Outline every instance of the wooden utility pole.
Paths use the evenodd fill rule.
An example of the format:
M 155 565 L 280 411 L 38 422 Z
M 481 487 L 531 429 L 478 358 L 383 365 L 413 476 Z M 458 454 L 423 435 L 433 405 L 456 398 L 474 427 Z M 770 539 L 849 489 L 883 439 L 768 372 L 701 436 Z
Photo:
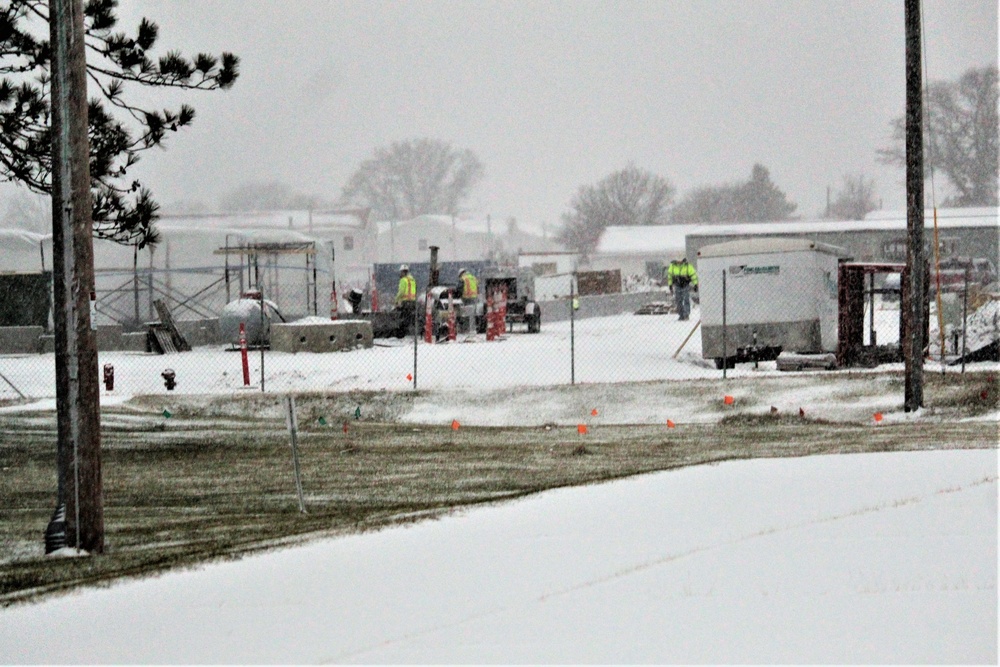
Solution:
M 84 19 L 82 0 L 50 0 L 51 84 L 53 266 L 57 417 L 58 504 L 65 508 L 66 543 L 93 553 L 103 553 L 104 537 L 100 443 L 99 376 L 92 308 L 95 286 L 94 280 Z
M 905 375 L 904 410 L 908 412 L 918 410 L 923 404 L 923 365 L 925 305 L 925 264 L 924 241 L 923 147 L 920 0 L 904 0 L 905 30 L 906 114 L 905 129 L 906 163 L 907 227 L 906 263 L 909 283 L 903 286 L 904 294 L 908 294 L 908 307 L 904 313 L 904 339 L 903 344 Z

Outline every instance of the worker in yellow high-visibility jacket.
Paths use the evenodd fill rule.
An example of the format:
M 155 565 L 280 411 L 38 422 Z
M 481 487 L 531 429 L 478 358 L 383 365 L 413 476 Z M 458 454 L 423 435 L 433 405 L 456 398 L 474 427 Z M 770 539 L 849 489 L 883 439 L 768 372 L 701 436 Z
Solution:
M 416 313 L 416 298 L 417 292 L 416 279 L 410 274 L 408 265 L 404 264 L 399 267 L 399 272 L 400 278 L 395 303 L 398 310 L 400 310 L 404 330 L 408 332 L 412 330 Z
M 474 304 L 478 299 L 478 280 L 473 274 L 463 267 L 459 272 L 460 286 L 460 292 L 463 303 L 468 304 Z
M 476 277 L 465 268 L 461 268 L 459 272 L 459 282 L 456 288 L 456 293 L 461 297 L 462 306 L 459 316 L 459 327 L 463 330 L 469 333 L 473 333 L 475 329 L 475 325 L 478 296 L 478 281 Z
M 685 257 L 679 260 L 674 259 L 665 270 L 665 274 L 667 286 L 673 294 L 680 321 L 685 321 L 689 319 L 690 311 L 690 295 L 692 290 L 697 291 L 698 277 L 694 266 Z

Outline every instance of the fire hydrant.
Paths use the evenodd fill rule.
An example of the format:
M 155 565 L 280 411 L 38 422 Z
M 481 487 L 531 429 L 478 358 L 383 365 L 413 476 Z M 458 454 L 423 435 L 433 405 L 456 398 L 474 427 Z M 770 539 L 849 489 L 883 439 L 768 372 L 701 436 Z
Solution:
M 114 366 L 111 364 L 105 364 L 103 367 L 103 380 L 107 391 L 113 391 L 114 387 Z
M 176 375 L 173 369 L 168 368 L 160 375 L 164 380 L 166 389 L 169 391 L 174 389 L 176 385 L 175 377 Z

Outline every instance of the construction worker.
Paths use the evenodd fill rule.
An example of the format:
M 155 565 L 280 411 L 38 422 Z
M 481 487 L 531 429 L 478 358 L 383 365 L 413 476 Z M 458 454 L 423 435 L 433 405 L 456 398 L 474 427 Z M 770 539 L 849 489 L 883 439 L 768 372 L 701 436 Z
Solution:
M 456 287 L 456 292 L 460 295 L 463 306 L 459 321 L 461 327 L 469 333 L 473 333 L 475 321 L 476 305 L 478 301 L 478 281 L 476 277 L 464 267 L 459 270 L 459 283 Z
M 478 282 L 475 276 L 464 268 L 461 268 L 458 275 L 460 280 L 459 291 L 464 305 L 475 304 L 478 299 Z
M 399 268 L 399 272 L 400 278 L 395 302 L 396 306 L 401 312 L 404 331 L 410 331 L 413 325 L 416 314 L 416 302 L 417 288 L 415 279 L 409 272 L 408 265 L 402 264 Z
M 685 321 L 689 319 L 691 294 L 692 289 L 697 292 L 698 279 L 696 270 L 685 257 L 679 260 L 675 258 L 665 270 L 666 283 L 669 289 L 673 293 L 679 321 Z

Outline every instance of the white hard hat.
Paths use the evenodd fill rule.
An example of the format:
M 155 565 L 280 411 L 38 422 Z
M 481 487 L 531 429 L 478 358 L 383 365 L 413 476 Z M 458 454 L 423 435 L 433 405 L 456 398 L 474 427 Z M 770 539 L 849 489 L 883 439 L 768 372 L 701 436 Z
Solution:
M 405 271 L 409 271 L 409 269 L 408 265 L 404 264 L 401 264 L 399 268 L 399 270 L 400 272 Z
M 460 276 L 466 273 L 468 271 L 464 268 L 460 268 L 458 274 Z

